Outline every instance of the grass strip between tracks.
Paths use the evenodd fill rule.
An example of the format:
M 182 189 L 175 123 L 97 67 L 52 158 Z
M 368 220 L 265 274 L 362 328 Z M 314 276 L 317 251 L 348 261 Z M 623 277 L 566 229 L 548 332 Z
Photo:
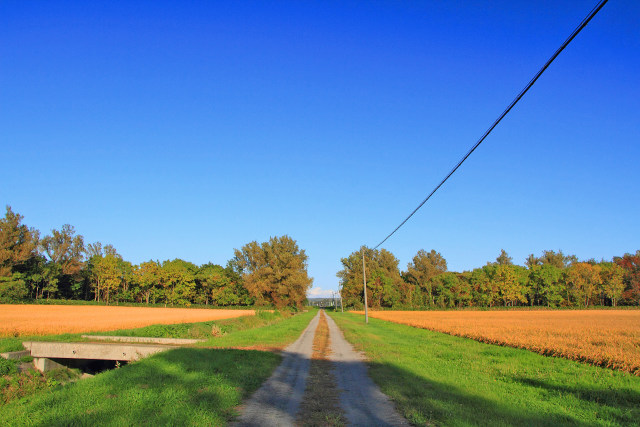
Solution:
M 370 376 L 383 392 L 392 398 L 403 415 L 416 425 L 526 425 L 530 426 L 545 425 L 637 425 L 640 418 L 640 378 L 626 373 L 590 366 L 559 358 L 547 357 L 524 350 L 498 346 L 371 318 L 369 325 L 365 325 L 363 315 L 332 313 L 332 317 L 343 331 L 348 341 L 367 355 Z
M 223 425 L 237 414 L 236 407 L 266 380 L 282 359 L 277 353 L 262 351 L 227 348 L 182 348 L 158 354 L 120 368 L 98 374 L 94 377 L 63 386 L 53 386 L 43 392 L 19 399 L 0 407 L 0 419 L 8 425 L 134 425 L 140 424 L 157 425 Z M 223 336 L 231 346 L 271 347 L 294 341 L 304 329 L 316 311 L 311 310 L 264 327 L 240 330 Z
M 328 358 L 331 353 L 331 344 L 328 325 L 324 312 L 321 312 L 318 326 L 315 333 L 310 368 L 304 395 L 297 418 L 296 424 L 300 426 L 339 426 L 346 425 L 346 419 L 339 400 L 339 391 L 332 362 Z

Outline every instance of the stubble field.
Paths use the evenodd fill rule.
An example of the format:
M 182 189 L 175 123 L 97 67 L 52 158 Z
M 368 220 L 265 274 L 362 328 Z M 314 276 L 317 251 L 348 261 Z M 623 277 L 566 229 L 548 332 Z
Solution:
M 626 371 L 640 377 L 640 310 L 574 310 L 568 311 L 536 310 L 532 311 L 377 311 L 368 313 L 371 317 L 468 338 L 487 343 L 521 348 L 550 356 L 562 357 L 595 365 Z
M 154 324 L 165 324 L 190 323 L 232 318 L 256 314 L 254 310 L 225 310 L 203 309 L 97 306 L 0 305 L 0 336 L 26 336 L 113 330 L 142 327 Z

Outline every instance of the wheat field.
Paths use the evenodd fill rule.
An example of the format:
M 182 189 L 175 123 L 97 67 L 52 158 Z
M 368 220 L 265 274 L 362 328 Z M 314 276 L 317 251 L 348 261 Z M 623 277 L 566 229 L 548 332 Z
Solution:
M 562 357 L 591 364 L 626 371 L 640 377 L 640 310 L 533 310 L 527 311 L 379 311 L 368 312 L 371 317 L 468 338 L 487 343 L 527 349 L 544 355 Z
M 255 310 L 228 310 L 206 309 L 170 308 L 104 306 L 33 305 L 0 305 L 0 336 L 21 336 L 106 331 L 141 327 L 156 324 L 170 324 L 199 322 L 231 318 L 255 314 Z

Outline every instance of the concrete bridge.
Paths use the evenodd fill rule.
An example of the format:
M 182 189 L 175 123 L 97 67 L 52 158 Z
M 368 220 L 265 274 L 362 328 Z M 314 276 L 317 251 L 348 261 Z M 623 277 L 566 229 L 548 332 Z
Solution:
M 80 361 L 99 361 L 130 362 L 138 360 L 156 353 L 178 348 L 184 345 L 194 344 L 203 340 L 157 338 L 141 337 L 88 336 L 87 336 L 82 338 L 100 341 L 114 341 L 112 342 L 62 342 L 28 341 L 23 342 L 24 351 L 5 353 L 0 355 L 7 359 L 18 359 L 25 356 L 32 356 L 35 368 L 43 372 L 70 365 L 77 367 L 81 365 Z

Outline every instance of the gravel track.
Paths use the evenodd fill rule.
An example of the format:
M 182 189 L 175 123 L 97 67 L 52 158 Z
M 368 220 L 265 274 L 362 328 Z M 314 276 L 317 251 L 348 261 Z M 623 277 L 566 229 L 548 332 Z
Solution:
M 268 380 L 258 389 L 246 403 L 241 411 L 241 415 L 235 425 L 240 426 L 293 426 L 304 392 L 310 365 L 313 340 L 319 320 L 319 311 L 298 339 L 283 350 L 283 361 Z
M 253 395 L 243 406 L 239 420 L 232 425 L 241 426 L 294 426 L 303 396 L 310 365 L 314 335 L 319 322 L 319 313 L 313 319 L 297 340 L 283 351 L 284 360 L 272 375 Z M 332 371 L 336 376 L 336 382 L 340 391 L 340 404 L 345 413 L 349 426 L 407 426 L 410 424 L 396 411 L 392 402 L 380 390 L 367 375 L 367 368 L 362 355 L 354 350 L 353 346 L 347 342 L 337 325 L 330 317 L 326 316 L 329 329 L 331 352 L 329 359 L 333 365 Z
M 332 353 L 328 358 L 334 362 L 338 386 L 341 390 L 340 400 L 349 424 L 353 426 L 407 426 L 411 425 L 396 411 L 390 399 L 382 393 L 369 377 L 363 355 L 355 351 L 353 347 L 345 338 L 333 319 L 327 315 L 330 336 Z

